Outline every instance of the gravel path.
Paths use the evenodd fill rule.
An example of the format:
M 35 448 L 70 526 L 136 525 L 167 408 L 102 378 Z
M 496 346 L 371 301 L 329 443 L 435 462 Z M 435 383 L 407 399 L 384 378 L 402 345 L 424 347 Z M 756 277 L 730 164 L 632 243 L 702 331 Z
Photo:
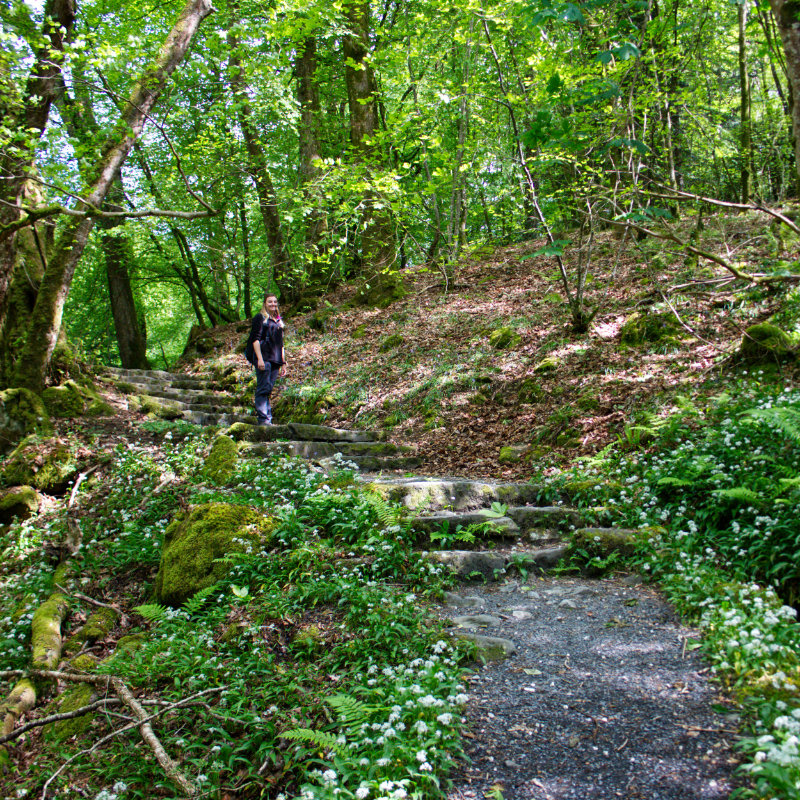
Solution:
M 484 615 L 473 621 L 475 633 L 512 639 L 516 646 L 515 655 L 477 670 L 471 679 L 471 700 L 468 712 L 467 753 L 471 761 L 456 770 L 449 800 L 483 798 L 513 800 L 639 800 L 717 800 L 729 797 L 736 760 L 732 750 L 738 718 L 718 705 L 725 702 L 696 651 L 690 647 L 699 634 L 683 625 L 655 589 L 628 580 L 535 579 L 524 585 L 513 583 L 465 587 L 449 597 L 445 613 L 462 627 L 470 624 L 469 616 Z

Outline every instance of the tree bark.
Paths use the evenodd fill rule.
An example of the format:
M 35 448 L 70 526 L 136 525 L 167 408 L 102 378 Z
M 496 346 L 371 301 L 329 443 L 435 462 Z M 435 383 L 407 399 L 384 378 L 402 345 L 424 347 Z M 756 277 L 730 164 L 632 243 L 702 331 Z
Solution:
M 738 54 L 740 78 L 740 118 L 741 202 L 745 204 L 749 203 L 751 191 L 751 179 L 754 174 L 752 164 L 751 94 L 746 45 L 746 30 L 748 11 L 748 0 L 740 0 L 738 7 Z
M 273 281 L 285 292 L 289 291 L 291 261 L 285 244 L 275 191 L 268 166 L 266 156 L 258 135 L 248 98 L 243 68 L 239 52 L 240 43 L 238 36 L 230 29 L 228 35 L 230 75 L 230 80 L 237 111 L 237 116 L 244 140 L 247 153 L 247 170 L 253 180 L 259 200 L 259 207 L 273 261 Z
M 368 180 L 374 168 L 380 166 L 384 160 L 375 138 L 379 130 L 377 99 L 378 92 L 376 79 L 369 55 L 370 6 L 368 0 L 348 0 L 343 5 L 349 32 L 343 37 L 343 50 L 350 122 L 350 142 L 355 162 L 364 165 Z M 368 278 L 387 274 L 397 258 L 394 226 L 388 201 L 381 198 L 373 189 L 366 191 L 364 202 L 363 227 L 361 240 L 362 264 L 369 272 Z
M 317 40 L 314 34 L 305 37 L 295 56 L 294 70 L 297 81 L 297 97 L 300 108 L 300 117 L 298 129 L 299 145 L 299 174 L 304 193 L 304 199 L 309 209 L 306 226 L 305 241 L 310 260 L 310 277 L 312 281 L 322 279 L 322 265 L 320 257 L 323 248 L 322 240 L 327 230 L 327 219 L 309 187 L 320 175 L 321 171 L 316 162 L 321 156 L 321 150 L 319 134 L 321 113 L 317 73 Z
M 174 71 L 183 59 L 201 22 L 212 10 L 210 0 L 189 0 L 166 39 L 154 63 L 148 66 L 135 84 L 114 132 L 106 141 L 78 209 L 89 212 L 101 206 L 117 173 L 139 135 L 149 114 Z M 45 272 L 31 319 L 27 338 L 17 366 L 16 384 L 40 393 L 44 385 L 46 369 L 58 338 L 64 306 L 76 267 L 85 246 L 95 219 L 88 217 L 70 217 L 59 237 Z
M 796 0 L 769 0 L 775 18 L 786 58 L 786 68 L 793 101 L 791 105 L 791 112 L 793 141 L 795 156 L 795 171 L 797 179 L 800 183 L 800 104 L 797 100 L 800 95 L 800 3 Z
M 60 85 L 61 57 L 64 41 L 69 37 L 75 18 L 75 0 L 47 0 L 43 28 L 45 43 L 36 54 L 35 62 L 28 79 L 23 101 L 16 97 L 12 82 L 0 78 L 0 126 L 17 133 L 13 141 L 7 142 L 4 133 L 0 142 L 3 146 L 0 152 L 0 329 L 5 321 L 8 292 L 16 259 L 16 231 L 3 229 L 19 220 L 21 200 L 33 162 L 36 143 L 44 131 L 48 121 L 50 108 Z M 4 72 L 7 65 L 7 58 L 3 55 L 0 59 L 0 72 Z

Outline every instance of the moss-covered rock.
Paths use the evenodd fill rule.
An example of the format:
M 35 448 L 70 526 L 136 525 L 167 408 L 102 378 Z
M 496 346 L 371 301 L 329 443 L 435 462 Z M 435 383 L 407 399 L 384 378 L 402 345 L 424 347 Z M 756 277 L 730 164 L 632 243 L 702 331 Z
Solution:
M 761 362 L 768 363 L 781 360 L 792 354 L 792 341 L 790 336 L 778 326 L 768 322 L 751 325 L 745 330 L 740 347 L 739 353 L 740 357 L 748 361 L 757 363 Z
M 34 434 L 46 436 L 52 433 L 52 427 L 46 407 L 43 401 L 39 396 L 27 389 L 19 388 L 13 388 L 0 392 L 0 453 L 8 452 L 25 437 Z
M 379 274 L 364 282 L 357 290 L 353 300 L 355 305 L 385 309 L 394 302 L 406 296 L 407 292 L 400 274 L 394 271 Z
M 137 410 L 153 418 L 168 420 L 178 419 L 182 417 L 183 411 L 177 403 L 162 400 L 146 395 L 137 395 L 138 406 Z
M 0 473 L 0 484 L 8 486 L 17 486 L 26 485 L 49 494 L 62 494 L 78 470 L 76 456 L 68 444 L 59 440 L 43 440 L 36 436 L 31 436 L 22 441 L 8 458 Z
M 539 374 L 545 374 L 555 372 L 561 364 L 561 360 L 554 356 L 548 356 L 543 359 L 533 367 L 533 372 Z
M 388 352 L 402 345 L 405 341 L 405 337 L 398 333 L 388 335 L 381 343 L 379 349 L 383 353 Z
M 520 384 L 517 390 L 517 399 L 520 404 L 532 404 L 538 402 L 544 398 L 545 392 L 543 388 L 539 382 L 532 378 L 525 378 Z
M 96 692 L 91 684 L 78 684 L 70 687 L 52 703 L 48 707 L 48 713 L 64 713 L 71 712 L 88 705 L 96 699 Z M 86 732 L 91 726 L 95 714 L 87 714 L 73 718 L 59 721 L 45 728 L 45 737 L 54 742 L 62 742 L 72 737 Z
M 324 645 L 325 641 L 319 626 L 310 623 L 296 632 L 292 640 L 292 648 L 297 651 L 308 654 L 320 651 Z
M 117 612 L 109 608 L 97 608 L 89 617 L 86 622 L 76 634 L 76 638 L 82 641 L 94 642 L 104 639 L 112 629 L 116 621 L 118 616 Z
M 511 349 L 518 346 L 521 341 L 521 337 L 514 329 L 507 326 L 504 326 L 491 332 L 488 338 L 489 343 L 494 349 L 498 350 Z
M 16 486 L 9 489 L 0 491 L 0 525 L 11 523 L 14 519 L 25 520 L 38 512 L 40 498 L 38 492 L 30 486 Z
M 74 381 L 68 381 L 61 385 L 47 388 L 43 391 L 42 397 L 46 407 L 51 416 L 55 417 L 70 418 L 81 416 L 84 412 L 85 402 Z
M 268 542 L 275 523 L 254 510 L 244 506 L 221 503 L 208 503 L 193 508 L 187 513 L 183 513 L 166 529 L 161 562 L 155 585 L 156 601 L 172 606 L 179 606 L 200 590 L 214 584 L 227 573 L 229 566 L 216 560 L 231 553 L 244 551 L 252 547 L 259 547 Z
M 352 339 L 357 340 L 365 338 L 367 334 L 367 329 L 365 324 L 361 324 L 354 328 L 350 335 Z
M 89 653 L 81 653 L 69 661 L 70 670 L 89 673 L 94 672 L 100 660 L 95 656 Z
M 139 633 L 135 634 L 131 634 L 121 637 L 117 642 L 113 657 L 132 655 L 144 645 L 147 637 L 144 633 Z
M 498 458 L 498 462 L 502 464 L 514 464 L 518 463 L 524 459 L 530 449 L 528 445 L 511 445 L 507 446 L 501 447 Z
M 212 482 L 219 485 L 225 484 L 234 474 L 238 458 L 238 450 L 236 442 L 228 436 L 220 435 L 215 438 L 211 450 L 205 460 L 202 470 L 203 477 Z
M 663 342 L 674 343 L 678 342 L 683 329 L 679 322 L 671 312 L 636 312 L 627 318 L 620 331 L 620 343 L 633 346 L 645 343 L 654 343 Z

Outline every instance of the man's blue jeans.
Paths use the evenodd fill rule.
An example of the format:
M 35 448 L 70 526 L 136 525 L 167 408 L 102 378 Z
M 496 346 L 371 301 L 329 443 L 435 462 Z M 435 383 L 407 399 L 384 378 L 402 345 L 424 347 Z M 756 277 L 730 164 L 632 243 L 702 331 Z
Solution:
M 269 399 L 272 390 L 279 373 L 280 367 L 269 362 L 265 362 L 265 369 L 261 370 L 256 367 L 256 382 L 255 399 L 254 404 L 259 423 L 264 423 L 271 424 L 272 420 L 272 411 Z

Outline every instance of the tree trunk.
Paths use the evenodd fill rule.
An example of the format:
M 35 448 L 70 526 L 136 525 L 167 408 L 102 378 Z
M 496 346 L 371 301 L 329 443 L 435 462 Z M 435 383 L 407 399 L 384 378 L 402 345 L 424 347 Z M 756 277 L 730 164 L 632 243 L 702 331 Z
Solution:
M 738 7 L 738 54 L 740 78 L 740 135 L 741 183 L 741 202 L 745 204 L 749 203 L 751 193 L 752 161 L 751 102 L 751 94 L 746 45 L 746 30 L 748 10 L 748 0 L 740 0 Z
M 377 83 L 369 55 L 369 2 L 365 0 L 347 0 L 343 6 L 349 31 L 343 38 L 343 50 L 350 122 L 350 142 L 355 162 L 365 165 L 368 180 L 374 167 L 378 167 L 383 161 L 380 148 L 374 140 L 379 128 L 377 108 Z M 388 201 L 382 199 L 374 190 L 369 189 L 364 199 L 363 227 L 361 240 L 362 258 L 362 268 L 368 271 L 368 280 L 387 274 L 397 258 L 394 226 Z
M 230 81 L 237 110 L 237 116 L 244 140 L 247 153 L 247 170 L 253 180 L 259 200 L 259 207 L 273 261 L 273 281 L 285 292 L 289 292 L 291 261 L 285 244 L 275 192 L 263 147 L 259 139 L 248 98 L 246 82 L 239 52 L 240 44 L 238 36 L 230 29 L 228 34 Z
M 85 201 L 79 202 L 76 210 L 88 213 L 101 206 L 117 173 L 139 135 L 149 114 L 171 75 L 183 59 L 202 20 L 212 12 L 210 0 L 189 0 L 154 61 L 136 82 L 112 135 L 105 142 L 85 193 Z M 75 270 L 94 222 L 91 216 L 72 216 L 64 227 L 47 266 L 32 315 L 27 338 L 17 365 L 16 384 L 38 392 L 44 387 L 46 369 L 58 338 L 64 306 Z
M 323 279 L 323 262 L 319 257 L 324 249 L 322 240 L 327 230 L 327 219 L 313 193 L 309 189 L 309 185 L 320 176 L 320 169 L 315 162 L 322 156 L 319 137 L 321 116 L 318 81 L 316 76 L 317 66 L 317 36 L 311 35 L 305 38 L 297 51 L 294 63 L 294 70 L 297 81 L 297 97 L 300 108 L 300 117 L 298 129 L 299 145 L 299 174 L 304 193 L 304 199 L 310 210 L 307 217 L 305 236 L 306 247 L 310 261 L 310 277 L 312 281 Z
M 791 92 L 790 96 L 793 101 L 791 105 L 792 130 L 795 156 L 795 169 L 796 177 L 800 182 L 800 103 L 796 101 L 800 94 L 800 24 L 798 24 L 798 14 L 800 10 L 800 3 L 795 0 L 769 0 L 777 25 L 786 58 L 786 66 Z
M 50 108 L 60 85 L 61 59 L 64 40 L 69 37 L 75 18 L 75 0 L 46 0 L 43 36 L 45 42 L 36 54 L 35 61 L 27 82 L 24 99 L 20 101 L 10 80 L 0 77 L 0 127 L 12 132 L 12 147 L 4 146 L 0 152 L 0 329 L 3 325 L 7 308 L 7 296 L 16 259 L 16 229 L 3 229 L 7 226 L 12 226 L 19 221 L 22 197 L 34 158 L 36 145 L 48 122 Z M 4 73 L 8 63 L 7 56 L 0 54 L 0 73 Z

